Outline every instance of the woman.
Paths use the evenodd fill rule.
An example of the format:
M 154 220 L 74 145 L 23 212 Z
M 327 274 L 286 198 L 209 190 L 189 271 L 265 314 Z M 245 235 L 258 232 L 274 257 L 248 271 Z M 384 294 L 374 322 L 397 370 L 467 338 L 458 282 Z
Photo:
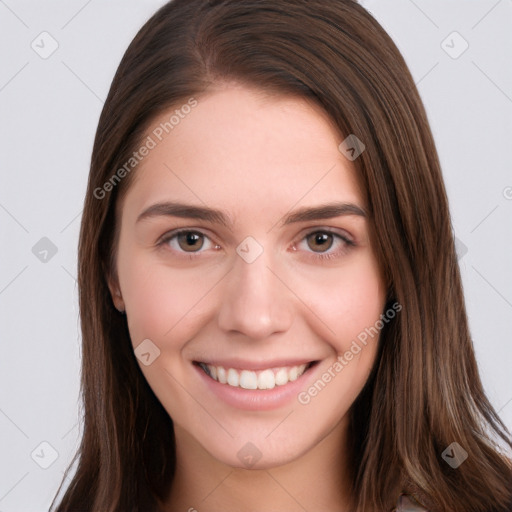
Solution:
M 84 403 L 84 431 L 76 474 L 55 511 L 297 510 L 374 512 L 386 510 L 507 511 L 512 501 L 512 465 L 499 444 L 512 448 L 511 436 L 484 394 L 470 339 L 445 190 L 436 150 L 421 100 L 403 58 L 389 37 L 367 11 L 352 0 L 175 0 L 162 7 L 139 31 L 120 64 L 99 121 L 83 215 L 79 251 L 79 279 L 83 348 L 82 387 Z

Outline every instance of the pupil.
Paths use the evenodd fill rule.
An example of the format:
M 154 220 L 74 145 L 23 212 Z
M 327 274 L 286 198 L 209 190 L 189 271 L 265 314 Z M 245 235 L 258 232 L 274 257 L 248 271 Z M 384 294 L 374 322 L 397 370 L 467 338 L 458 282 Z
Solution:
M 192 232 L 188 232 L 180 235 L 179 236 L 180 247 L 186 251 L 190 249 L 199 249 L 202 247 L 202 243 L 196 243 L 201 241 L 201 235 Z
M 321 252 L 317 250 L 318 248 L 326 250 L 330 248 L 332 244 L 332 235 L 331 235 L 327 233 L 317 233 L 313 235 L 314 237 L 314 243 L 317 244 L 317 247 L 311 247 L 311 249 L 317 252 Z M 330 242 L 331 243 L 326 244 L 326 242 Z

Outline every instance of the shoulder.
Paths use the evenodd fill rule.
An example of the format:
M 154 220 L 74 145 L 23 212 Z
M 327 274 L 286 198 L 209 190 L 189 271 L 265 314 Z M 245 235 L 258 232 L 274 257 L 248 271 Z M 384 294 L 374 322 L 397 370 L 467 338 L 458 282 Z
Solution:
M 399 496 L 396 507 L 393 512 L 428 512 L 428 509 L 424 508 L 414 497 L 408 494 L 403 494 Z
M 429 510 L 420 504 L 412 495 L 408 494 L 401 494 L 398 499 L 396 508 L 391 512 L 429 512 Z M 512 512 L 512 502 L 510 505 L 504 509 L 491 508 L 488 512 Z

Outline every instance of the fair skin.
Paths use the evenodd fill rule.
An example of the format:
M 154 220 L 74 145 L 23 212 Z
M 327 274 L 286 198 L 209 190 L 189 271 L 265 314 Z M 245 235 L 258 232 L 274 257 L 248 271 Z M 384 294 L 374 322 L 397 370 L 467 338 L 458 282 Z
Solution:
M 117 278 L 109 282 L 115 306 L 126 313 L 133 348 L 148 339 L 161 353 L 147 366 L 138 361 L 145 378 L 175 423 L 177 471 L 165 510 L 229 511 L 347 511 L 348 495 L 346 457 L 348 410 L 366 382 L 377 352 L 377 339 L 372 340 L 332 377 L 337 357 L 346 353 L 358 335 L 378 320 L 384 308 L 386 291 L 370 241 L 364 199 L 357 182 L 353 164 L 337 150 L 342 138 L 321 109 L 303 99 L 270 95 L 242 86 L 224 84 L 197 99 L 199 104 L 143 159 L 119 209 L 120 229 L 116 266 Z M 154 204 L 173 202 L 222 211 L 226 222 L 174 216 L 168 206 L 150 209 Z M 284 223 L 285 216 L 329 203 L 349 203 L 339 214 Z M 245 369 L 248 382 L 267 368 L 272 389 L 243 389 L 236 381 Z M 331 379 L 305 404 L 297 398 L 330 371 Z M 215 381 L 210 366 L 233 368 L 231 384 Z M 274 382 L 281 367 L 291 382 L 279 385 Z M 172 236 L 177 228 L 192 231 L 188 236 Z M 165 112 L 154 124 L 170 119 Z M 211 364 L 203 370 L 197 363 Z M 249 244 L 239 244 L 251 236 Z

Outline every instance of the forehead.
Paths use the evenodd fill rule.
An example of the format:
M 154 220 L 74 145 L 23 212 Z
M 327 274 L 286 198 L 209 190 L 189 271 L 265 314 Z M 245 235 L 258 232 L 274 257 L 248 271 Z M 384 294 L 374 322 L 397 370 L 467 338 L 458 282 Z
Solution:
M 231 85 L 211 91 L 196 99 L 196 104 L 191 108 L 172 107 L 153 120 L 145 136 L 153 140 L 154 146 L 139 164 L 126 198 L 130 208 L 141 210 L 152 202 L 180 199 L 203 203 L 239 214 L 290 209 L 296 204 L 316 204 L 324 202 L 341 201 L 363 204 L 354 166 L 337 148 L 344 138 L 327 115 L 319 106 L 300 97 L 269 95 L 254 89 Z

